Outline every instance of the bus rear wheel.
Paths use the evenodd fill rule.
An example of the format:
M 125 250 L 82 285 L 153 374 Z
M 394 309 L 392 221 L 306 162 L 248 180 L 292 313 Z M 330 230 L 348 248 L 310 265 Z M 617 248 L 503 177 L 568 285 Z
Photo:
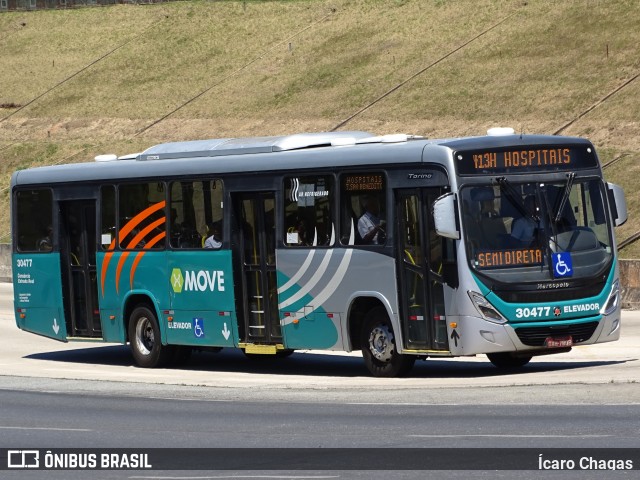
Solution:
M 145 306 L 141 306 L 134 309 L 130 317 L 129 324 L 129 337 L 132 353 L 136 364 L 141 367 L 146 368 L 151 368 L 160 367 L 164 365 L 173 358 L 173 349 L 169 346 L 163 346 L 161 342 L 161 336 L 157 320 L 155 315 L 150 309 Z
M 363 356 L 366 366 L 375 377 L 394 377 L 406 375 L 411 369 L 415 362 L 415 357 L 399 354 L 396 347 L 396 338 L 385 309 L 381 307 L 376 307 L 367 314 L 363 326 L 361 340 Z
M 533 356 L 517 356 L 512 353 L 508 352 L 502 352 L 500 353 L 495 353 L 487 354 L 488 359 L 495 367 L 503 369 L 515 369 L 520 368 L 529 363 Z

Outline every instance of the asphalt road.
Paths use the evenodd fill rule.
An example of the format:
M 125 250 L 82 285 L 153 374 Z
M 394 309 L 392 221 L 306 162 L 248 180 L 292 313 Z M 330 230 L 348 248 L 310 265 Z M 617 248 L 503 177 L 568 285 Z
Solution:
M 250 360 L 237 351 L 195 355 L 190 363 L 179 369 L 150 370 L 135 368 L 127 346 L 96 344 L 63 344 L 19 331 L 14 324 L 9 286 L 0 285 L 0 330 L 4 332 L 0 354 L 0 449 L 163 448 L 197 452 L 197 448 L 355 448 L 363 454 L 373 448 L 385 449 L 382 459 L 410 448 L 454 448 L 463 456 L 472 448 L 529 448 L 534 459 L 543 448 L 627 448 L 640 449 L 640 348 L 640 313 L 623 312 L 623 338 L 615 343 L 576 348 L 570 353 L 534 359 L 521 373 L 502 374 L 483 357 L 418 362 L 409 379 L 377 379 L 369 376 L 359 355 L 304 352 L 266 362 Z M 576 478 L 576 472 L 500 471 L 388 471 L 358 469 L 313 471 L 256 469 L 249 455 L 246 470 L 212 471 L 65 471 L 51 472 L 0 471 L 0 478 L 199 478 L 561 478 Z M 635 472 L 589 472 L 580 472 L 579 478 L 640 478 Z
M 360 353 L 297 352 L 288 358 L 259 361 L 247 359 L 239 350 L 227 349 L 218 354 L 204 353 L 194 355 L 186 366 L 169 369 L 143 369 L 135 367 L 128 346 L 78 342 L 62 343 L 18 330 L 14 321 L 11 284 L 0 284 L 0 331 L 2 335 L 0 354 L 0 388 L 43 389 L 94 393 L 100 392 L 138 395 L 140 390 L 150 395 L 170 398 L 178 390 L 181 397 L 204 396 L 221 400 L 327 401 L 331 402 L 457 404 L 516 404 L 520 403 L 563 404 L 640 403 L 640 312 L 623 311 L 622 338 L 616 342 L 574 348 L 572 352 L 535 358 L 520 372 L 502 372 L 491 365 L 484 355 L 417 362 L 409 378 L 382 379 L 371 377 L 365 368 Z

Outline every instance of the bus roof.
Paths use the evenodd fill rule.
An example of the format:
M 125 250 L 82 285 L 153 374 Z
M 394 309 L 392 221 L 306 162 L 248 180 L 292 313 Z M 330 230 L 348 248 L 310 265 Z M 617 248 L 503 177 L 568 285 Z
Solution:
M 440 139 L 430 139 L 408 135 L 390 135 L 376 136 L 366 131 L 307 133 L 272 137 L 228 138 L 166 143 L 153 146 L 141 153 L 118 157 L 112 156 L 113 160 L 40 167 L 14 172 L 10 185 L 28 185 L 83 181 L 101 181 L 143 178 L 159 178 L 165 176 L 238 173 L 254 173 L 267 171 L 312 169 L 338 167 L 363 167 L 375 165 L 429 162 L 447 164 L 451 151 L 503 147 L 591 144 L 587 139 L 546 135 L 514 135 L 467 137 Z
M 268 153 L 334 145 L 336 143 L 355 143 L 359 140 L 375 137 L 371 133 L 359 131 L 333 132 L 303 133 L 284 136 L 214 139 L 166 143 L 153 146 L 138 155 L 138 160 L 152 160 L 191 157 L 206 157 L 260 153 Z

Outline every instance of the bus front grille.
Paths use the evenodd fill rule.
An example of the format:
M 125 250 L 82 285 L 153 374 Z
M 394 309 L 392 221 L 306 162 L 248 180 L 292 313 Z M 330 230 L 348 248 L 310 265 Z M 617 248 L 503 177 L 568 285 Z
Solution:
M 527 327 L 515 328 L 515 332 L 522 343 L 528 346 L 540 347 L 545 345 L 545 340 L 549 337 L 562 337 L 571 336 L 573 340 L 573 345 L 589 340 L 594 333 L 598 325 L 598 321 L 590 322 L 563 326 L 545 327 Z

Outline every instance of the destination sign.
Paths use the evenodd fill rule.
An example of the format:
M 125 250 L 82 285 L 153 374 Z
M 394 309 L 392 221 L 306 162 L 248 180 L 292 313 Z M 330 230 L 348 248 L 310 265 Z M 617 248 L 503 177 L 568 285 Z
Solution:
M 480 151 L 470 151 L 466 152 L 460 151 L 455 153 L 456 165 L 459 175 L 510 173 L 521 173 L 532 172 L 574 170 L 584 168 L 592 168 L 598 165 L 596 156 L 592 147 L 583 146 L 577 147 L 539 147 L 532 148 L 504 149 L 491 149 Z
M 376 191 L 383 190 L 384 184 L 383 176 L 380 174 L 373 174 L 369 175 L 347 175 L 344 179 L 344 191 Z
M 527 248 L 527 249 L 502 250 L 481 252 L 477 253 L 475 263 L 478 268 L 494 268 L 537 265 L 542 264 L 543 260 L 542 250 L 538 249 Z

